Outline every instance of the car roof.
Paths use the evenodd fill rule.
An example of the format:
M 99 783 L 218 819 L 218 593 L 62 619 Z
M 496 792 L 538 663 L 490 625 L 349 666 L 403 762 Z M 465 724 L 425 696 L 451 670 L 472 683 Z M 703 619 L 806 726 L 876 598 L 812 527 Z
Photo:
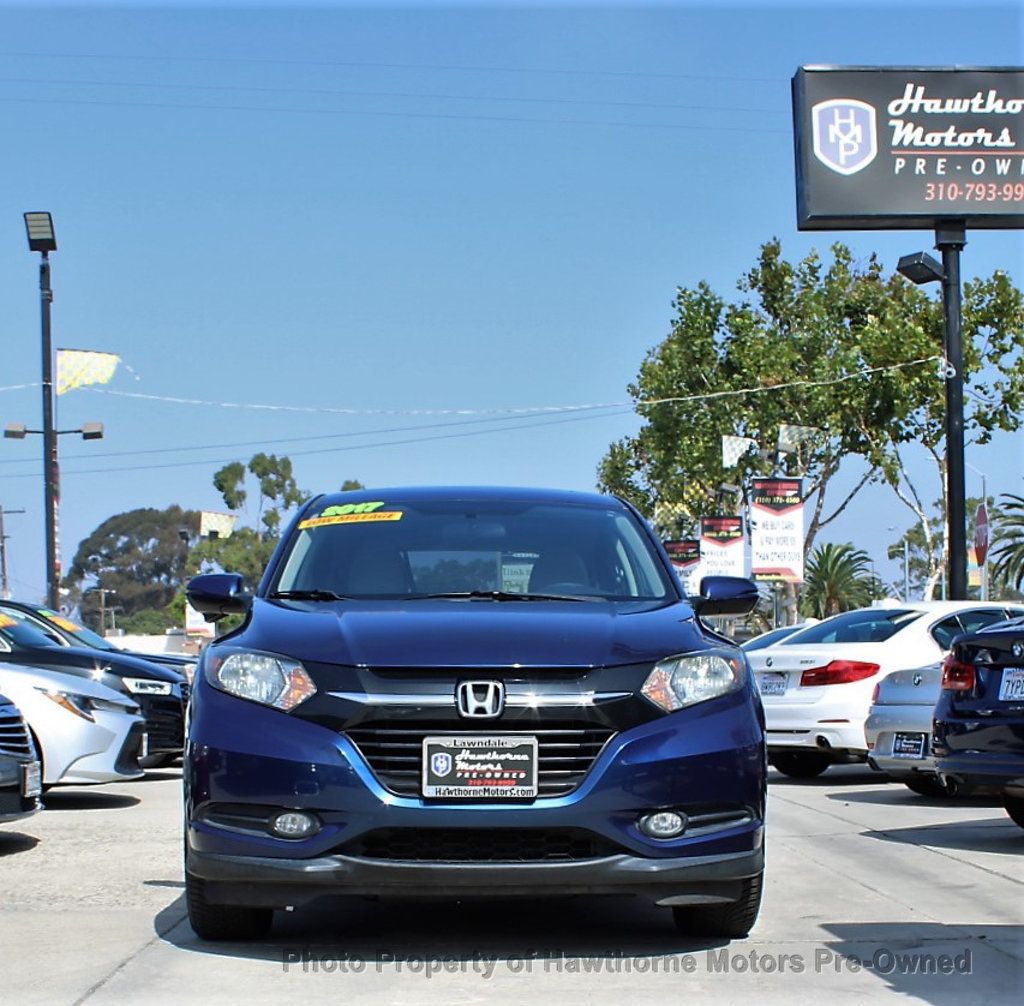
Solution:
M 316 498 L 317 503 L 340 503 L 384 499 L 400 499 L 407 503 L 454 501 L 479 502 L 488 501 L 546 504 L 564 504 L 600 508 L 625 506 L 617 497 L 590 492 L 551 488 L 454 485 L 456 486 L 420 486 L 388 487 L 327 493 Z
M 889 608 L 921 611 L 926 613 L 941 614 L 951 613 L 967 609 L 979 607 L 986 608 L 996 607 L 1001 608 L 1017 608 L 1024 614 L 1024 602 L 1008 600 L 978 600 L 966 599 L 960 600 L 909 601 L 907 602 L 897 601 L 872 607 L 883 611 Z

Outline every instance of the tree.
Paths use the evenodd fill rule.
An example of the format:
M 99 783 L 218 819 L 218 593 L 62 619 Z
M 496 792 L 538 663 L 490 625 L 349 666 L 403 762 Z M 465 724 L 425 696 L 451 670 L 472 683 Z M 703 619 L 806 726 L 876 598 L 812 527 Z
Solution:
M 252 457 L 246 467 L 240 462 L 230 463 L 216 472 L 213 480 L 215 488 L 220 492 L 228 509 L 235 511 L 242 509 L 248 497 L 248 491 L 244 486 L 247 472 L 255 478 L 259 489 L 257 517 L 262 522 L 265 535 L 276 537 L 279 532 L 283 515 L 306 500 L 309 494 L 300 490 L 294 477 L 291 459 L 286 456 L 279 457 L 259 452 Z
M 936 541 L 919 489 L 910 483 L 901 453 L 909 442 L 923 445 L 944 474 L 944 393 L 938 365 L 943 345 L 942 303 L 896 274 L 887 275 L 875 255 L 856 264 L 848 247 L 836 243 L 827 266 L 815 251 L 795 265 L 783 260 L 777 239 L 763 245 L 754 268 L 738 282 L 740 299 L 729 304 L 705 283 L 677 290 L 670 334 L 647 355 L 629 391 L 644 422 L 638 434 L 612 444 L 598 471 L 599 488 L 632 498 L 650 518 L 665 512 L 682 515 L 677 530 L 692 533 L 700 515 L 720 512 L 723 483 L 735 483 L 745 490 L 749 477 L 770 474 L 803 475 L 809 504 L 805 549 L 810 554 L 816 536 L 872 481 L 884 481 L 913 512 L 921 527 L 932 583 L 942 566 L 941 543 Z M 968 423 L 981 443 L 996 429 L 1017 429 L 1024 395 L 1024 369 L 1019 363 L 1024 341 L 1024 299 L 999 271 L 989 278 L 964 285 L 965 372 L 975 393 Z M 826 509 L 828 487 L 845 459 L 859 456 L 865 470 L 850 492 Z M 729 468 L 722 463 L 721 436 L 736 435 L 752 439 L 758 446 Z M 776 448 L 782 423 L 817 429 L 792 453 L 779 457 Z
M 992 577 L 1005 582 L 1007 586 L 1019 592 L 1024 582 L 1024 497 L 1012 494 L 1002 494 L 1001 505 L 994 515 L 994 529 L 992 553 L 993 564 L 991 570 Z
M 819 547 L 808 560 L 802 595 L 802 605 L 804 615 L 822 618 L 867 605 L 879 592 L 879 584 L 871 568 L 871 561 L 866 552 L 855 548 L 850 542 L 838 545 L 826 544 Z
M 121 611 L 122 621 L 146 609 L 162 609 L 171 601 L 182 582 L 186 568 L 187 544 L 179 533 L 184 528 L 195 534 L 198 528 L 199 514 L 174 505 L 163 510 L 141 508 L 110 517 L 98 526 L 79 546 L 64 581 L 72 604 L 78 604 L 84 622 L 100 630 L 100 589 L 107 592 L 106 607 L 115 603 Z

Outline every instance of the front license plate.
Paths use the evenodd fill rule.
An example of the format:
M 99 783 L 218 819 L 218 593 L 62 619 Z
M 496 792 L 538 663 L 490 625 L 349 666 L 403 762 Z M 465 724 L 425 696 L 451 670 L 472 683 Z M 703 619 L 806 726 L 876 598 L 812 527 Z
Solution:
M 530 736 L 427 736 L 423 741 L 422 781 L 424 798 L 463 799 L 519 799 L 536 797 L 538 792 L 537 778 L 538 750 L 537 738 Z
M 921 759 L 924 755 L 926 740 L 926 735 L 922 733 L 895 733 L 893 747 L 893 757 Z
M 1003 669 L 998 699 L 1001 701 L 1016 702 L 1024 702 L 1024 667 L 1008 667 Z
M 39 762 L 32 762 L 22 766 L 21 771 L 21 791 L 23 797 L 36 797 L 40 795 L 42 791 L 41 778 L 41 768 Z
M 768 672 L 758 676 L 758 683 L 760 691 L 762 695 L 782 695 L 786 693 L 787 688 L 788 674 L 777 672 Z

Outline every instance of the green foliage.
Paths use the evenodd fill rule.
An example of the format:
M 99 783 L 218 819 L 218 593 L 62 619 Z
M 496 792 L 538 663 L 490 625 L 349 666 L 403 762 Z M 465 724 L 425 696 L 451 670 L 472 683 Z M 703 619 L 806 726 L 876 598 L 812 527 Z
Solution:
M 1024 578 L 1024 497 L 1012 494 L 1002 494 L 1000 507 L 994 516 L 994 530 L 992 552 L 993 565 L 991 571 L 994 580 L 1001 581 L 1016 591 L 1020 591 Z
M 944 388 L 938 365 L 943 343 L 942 302 L 894 273 L 886 274 L 875 255 L 856 263 L 846 245 L 834 244 L 829 264 L 814 251 L 796 265 L 783 260 L 777 239 L 762 246 L 756 264 L 738 283 L 739 299 L 729 304 L 705 283 L 677 290 L 670 334 L 647 354 L 629 391 L 645 423 L 637 435 L 613 443 L 598 469 L 599 488 L 633 499 L 650 518 L 666 503 L 679 510 L 692 527 L 701 515 L 722 512 L 722 483 L 746 486 L 750 477 L 769 474 L 804 475 L 806 494 L 812 497 L 805 545 L 810 550 L 817 532 L 835 518 L 866 483 L 884 480 L 923 523 L 927 560 L 934 576 L 937 550 L 918 492 L 907 480 L 900 451 L 909 442 L 925 446 L 941 469 L 944 462 Z M 1024 299 L 1002 272 L 965 284 L 963 300 L 964 371 L 973 391 L 965 427 L 982 443 L 997 429 L 1017 430 L 1024 401 Z M 867 475 L 826 515 L 824 504 L 829 483 L 846 458 L 862 458 Z M 800 446 L 798 453 L 775 457 L 780 423 L 813 427 L 821 432 Z M 758 446 L 729 469 L 722 465 L 721 435 L 749 436 Z
M 808 560 L 801 600 L 803 615 L 822 618 L 867 605 L 879 594 L 879 585 L 872 571 L 868 554 L 848 543 L 837 545 L 825 544 L 816 549 Z
M 252 457 L 247 466 L 240 462 L 232 462 L 216 472 L 213 478 L 214 487 L 220 492 L 228 509 L 236 511 L 243 507 L 248 497 L 248 492 L 245 486 L 247 473 L 255 478 L 259 490 L 258 503 L 258 518 L 262 524 L 265 536 L 276 537 L 279 533 L 284 515 L 306 500 L 309 494 L 300 490 L 294 478 L 292 460 L 286 456 L 280 457 L 259 452 Z
M 181 625 L 182 621 L 177 620 L 169 606 L 162 609 L 147 608 L 119 620 L 119 628 L 128 634 L 149 635 L 162 635 L 170 628 Z
M 147 609 L 162 609 L 173 597 L 182 581 L 186 566 L 187 544 L 178 533 L 183 527 L 194 533 L 198 526 L 198 514 L 175 505 L 162 510 L 141 508 L 116 515 L 103 522 L 80 544 L 63 584 L 69 589 L 71 603 L 79 603 L 83 621 L 99 628 L 99 588 L 107 589 L 107 607 L 116 606 L 121 623 L 135 614 Z
M 342 484 L 339 491 L 352 491 L 364 489 L 365 487 L 360 481 L 352 479 L 346 479 Z

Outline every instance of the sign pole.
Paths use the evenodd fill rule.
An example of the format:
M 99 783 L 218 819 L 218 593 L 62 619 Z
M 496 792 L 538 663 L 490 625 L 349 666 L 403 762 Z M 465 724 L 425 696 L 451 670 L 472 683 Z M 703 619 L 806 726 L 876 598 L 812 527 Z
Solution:
M 960 262 L 960 253 L 966 242 L 963 222 L 940 223 L 936 229 L 936 248 L 941 251 L 943 268 L 942 289 L 943 293 L 947 459 L 946 464 L 948 595 L 951 600 L 967 599 L 967 560 L 964 435 L 964 402 Z

